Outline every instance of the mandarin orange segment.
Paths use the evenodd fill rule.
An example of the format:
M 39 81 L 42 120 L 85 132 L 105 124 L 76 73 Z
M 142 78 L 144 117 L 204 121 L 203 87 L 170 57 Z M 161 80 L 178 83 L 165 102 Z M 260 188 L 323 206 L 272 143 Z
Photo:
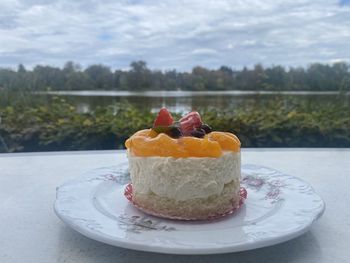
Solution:
M 125 145 L 134 155 L 142 157 L 155 156 L 167 157 L 168 156 L 177 158 L 194 157 L 218 157 L 222 155 L 223 150 L 237 152 L 240 148 L 240 143 L 237 137 L 231 133 L 219 132 L 212 132 L 208 134 L 203 138 L 199 138 L 187 136 L 182 137 L 178 139 L 175 139 L 163 133 L 158 134 L 151 129 L 138 131 L 126 141 Z
M 163 133 L 161 133 L 154 139 L 155 141 L 155 154 L 153 155 L 163 156 L 163 157 L 167 156 L 180 157 L 184 157 L 187 155 L 185 151 L 181 147 L 180 148 L 177 140 L 172 138 L 167 135 Z
M 126 140 L 125 145 L 126 148 L 129 149 L 131 148 L 131 140 L 133 139 L 130 138 Z
M 187 150 L 188 154 L 191 156 L 195 156 L 198 151 L 198 147 L 199 149 L 201 144 L 200 141 L 200 139 L 192 137 L 181 137 L 183 138 L 179 139 L 179 142 L 183 148 Z
M 223 150 L 225 150 L 237 152 L 240 150 L 240 143 L 239 141 L 237 142 L 236 138 L 226 133 L 222 132 L 210 132 L 212 133 L 208 134 L 208 138 L 210 139 L 218 142 Z
M 125 145 L 127 149 L 133 148 L 134 144 L 131 142 L 133 142 L 135 138 L 141 138 L 145 139 L 149 137 L 152 138 L 156 137 L 158 134 L 154 131 L 151 129 L 146 129 L 138 131 L 128 139 L 126 140 Z M 139 143 L 142 141 L 138 140 Z
M 222 155 L 222 151 L 219 144 L 217 142 L 206 140 L 208 139 L 202 139 L 194 137 L 182 137 L 179 141 L 179 142 L 188 153 L 189 156 L 196 157 L 218 157 Z
M 223 150 L 218 142 L 209 140 L 210 139 L 206 138 L 204 139 L 203 140 L 204 146 L 203 151 L 205 154 L 204 156 L 218 157 L 222 155 L 222 150 Z
M 224 132 L 224 134 L 225 134 L 233 138 L 234 138 L 234 139 L 238 144 L 240 147 L 241 143 L 237 136 L 232 133 L 228 132 Z
M 131 148 L 130 148 L 134 154 L 134 155 L 139 156 L 152 156 L 154 153 L 155 152 L 152 146 L 152 139 L 150 138 L 148 139 L 144 137 L 140 136 L 133 136 L 131 139 Z
M 154 138 L 158 136 L 158 133 L 152 129 L 149 129 L 149 131 L 148 136 L 152 138 Z

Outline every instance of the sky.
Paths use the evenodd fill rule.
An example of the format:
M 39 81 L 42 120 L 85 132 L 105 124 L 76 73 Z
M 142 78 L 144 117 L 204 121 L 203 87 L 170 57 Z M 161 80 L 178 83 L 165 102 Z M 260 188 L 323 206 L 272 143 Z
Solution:
M 30 68 L 38 64 L 62 67 L 66 61 L 72 60 L 85 67 L 94 64 L 103 64 L 115 69 L 127 69 L 131 61 L 144 60 L 151 69 L 188 71 L 198 65 L 214 69 L 224 65 L 235 68 L 250 67 L 258 63 L 268 66 L 272 65 L 295 66 L 306 66 L 313 62 L 330 63 L 341 61 L 350 62 L 350 0 L 286 0 L 282 1 L 270 0 L 204 0 L 180 1 L 134 0 L 123 1 L 111 0 L 100 1 L 88 0 L 0 0 L 0 67 L 16 68 L 19 62 Z

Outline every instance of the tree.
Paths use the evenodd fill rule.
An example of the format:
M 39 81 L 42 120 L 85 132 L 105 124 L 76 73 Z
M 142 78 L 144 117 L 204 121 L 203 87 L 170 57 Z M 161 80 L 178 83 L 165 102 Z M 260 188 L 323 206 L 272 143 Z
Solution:
M 16 72 L 10 69 L 0 69 L 0 87 L 2 88 L 11 89 L 15 89 L 19 88 L 14 84 L 16 84 L 16 80 L 17 76 Z
M 135 91 L 151 89 L 152 85 L 151 72 L 147 67 L 147 66 L 146 62 L 142 61 L 135 61 L 137 62 L 132 62 L 130 65 L 131 69 L 128 74 L 127 82 L 130 90 Z
M 90 66 L 84 71 L 87 76 L 90 80 L 95 89 L 102 90 L 108 90 L 112 89 L 114 84 L 113 79 L 113 75 L 110 68 L 102 65 L 94 65 Z
M 38 65 L 34 67 L 33 72 L 30 79 L 32 88 L 30 89 L 35 90 L 45 90 L 49 89 L 58 90 L 65 89 L 65 85 L 66 79 L 61 69 L 55 67 Z
M 265 70 L 265 78 L 263 86 L 267 89 L 270 90 L 285 90 L 287 79 L 287 73 L 283 67 L 281 66 L 274 66 Z
M 343 91 L 349 89 L 350 65 L 344 62 L 332 64 L 315 63 L 305 68 L 300 67 L 296 68 L 291 67 L 287 70 L 281 66 L 263 67 L 260 63 L 251 68 L 245 67 L 239 71 L 224 65 L 214 70 L 199 66 L 194 67 L 191 72 L 186 72 L 150 70 L 145 61 L 135 61 L 130 64 L 130 70 L 126 71 L 120 70 L 111 71 L 109 67 L 102 65 L 92 65 L 83 70 L 80 65 L 69 60 L 62 68 L 43 65 L 38 65 L 32 69 L 26 69 L 23 64 L 19 64 L 16 70 L 5 68 L 0 68 L 0 88 L 32 90 L 108 90 L 112 89 L 137 91 L 150 90 L 193 90 L 197 91 L 208 90 L 270 90 L 274 91 L 291 90 L 308 90 L 312 91 L 323 90 Z

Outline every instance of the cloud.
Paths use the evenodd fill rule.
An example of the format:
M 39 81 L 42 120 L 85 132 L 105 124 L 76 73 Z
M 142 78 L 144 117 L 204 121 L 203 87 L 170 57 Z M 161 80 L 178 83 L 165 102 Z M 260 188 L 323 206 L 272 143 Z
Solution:
M 236 1 L 225 0 L 191 1 L 149 0 L 107 1 L 33 0 L 1 0 L 0 6 L 0 67 L 14 67 L 21 62 L 30 67 L 39 63 L 61 66 L 69 59 L 78 62 L 85 66 L 96 63 L 102 63 L 114 68 L 125 68 L 134 60 L 146 60 L 151 68 L 189 70 L 194 66 L 199 65 L 214 68 L 224 65 L 235 67 L 251 66 L 257 63 L 266 65 L 277 64 L 292 66 L 306 65 L 313 62 L 326 62 L 337 61 L 342 58 L 349 63 L 350 51 L 348 44 L 350 40 L 350 10 L 348 0 L 336 1 L 287 0 L 280 3 L 272 0 Z
M 199 48 L 194 50 L 193 49 L 192 54 L 201 56 L 202 55 L 213 55 L 217 54 L 217 51 L 212 49 L 206 48 Z

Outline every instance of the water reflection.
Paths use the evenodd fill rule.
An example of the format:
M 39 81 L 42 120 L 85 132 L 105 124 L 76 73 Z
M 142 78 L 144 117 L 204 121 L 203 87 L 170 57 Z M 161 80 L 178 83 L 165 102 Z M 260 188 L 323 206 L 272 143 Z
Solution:
M 264 104 L 272 100 L 283 100 L 286 102 L 291 98 L 308 103 L 318 102 L 323 103 L 335 103 L 349 105 L 350 92 L 340 95 L 336 92 L 268 92 L 240 91 L 219 91 L 215 92 L 211 91 L 196 92 L 184 91 L 156 91 L 140 92 L 118 91 L 62 91 L 60 92 L 41 93 L 41 95 L 50 97 L 56 95 L 61 96 L 74 105 L 79 112 L 85 113 L 95 109 L 96 107 L 112 105 L 119 102 L 127 102 L 139 108 L 149 109 L 153 112 L 157 112 L 161 107 L 167 107 L 170 111 L 180 113 L 185 112 L 204 107 L 210 107 L 218 109 L 236 108 L 241 104 L 247 103 Z

